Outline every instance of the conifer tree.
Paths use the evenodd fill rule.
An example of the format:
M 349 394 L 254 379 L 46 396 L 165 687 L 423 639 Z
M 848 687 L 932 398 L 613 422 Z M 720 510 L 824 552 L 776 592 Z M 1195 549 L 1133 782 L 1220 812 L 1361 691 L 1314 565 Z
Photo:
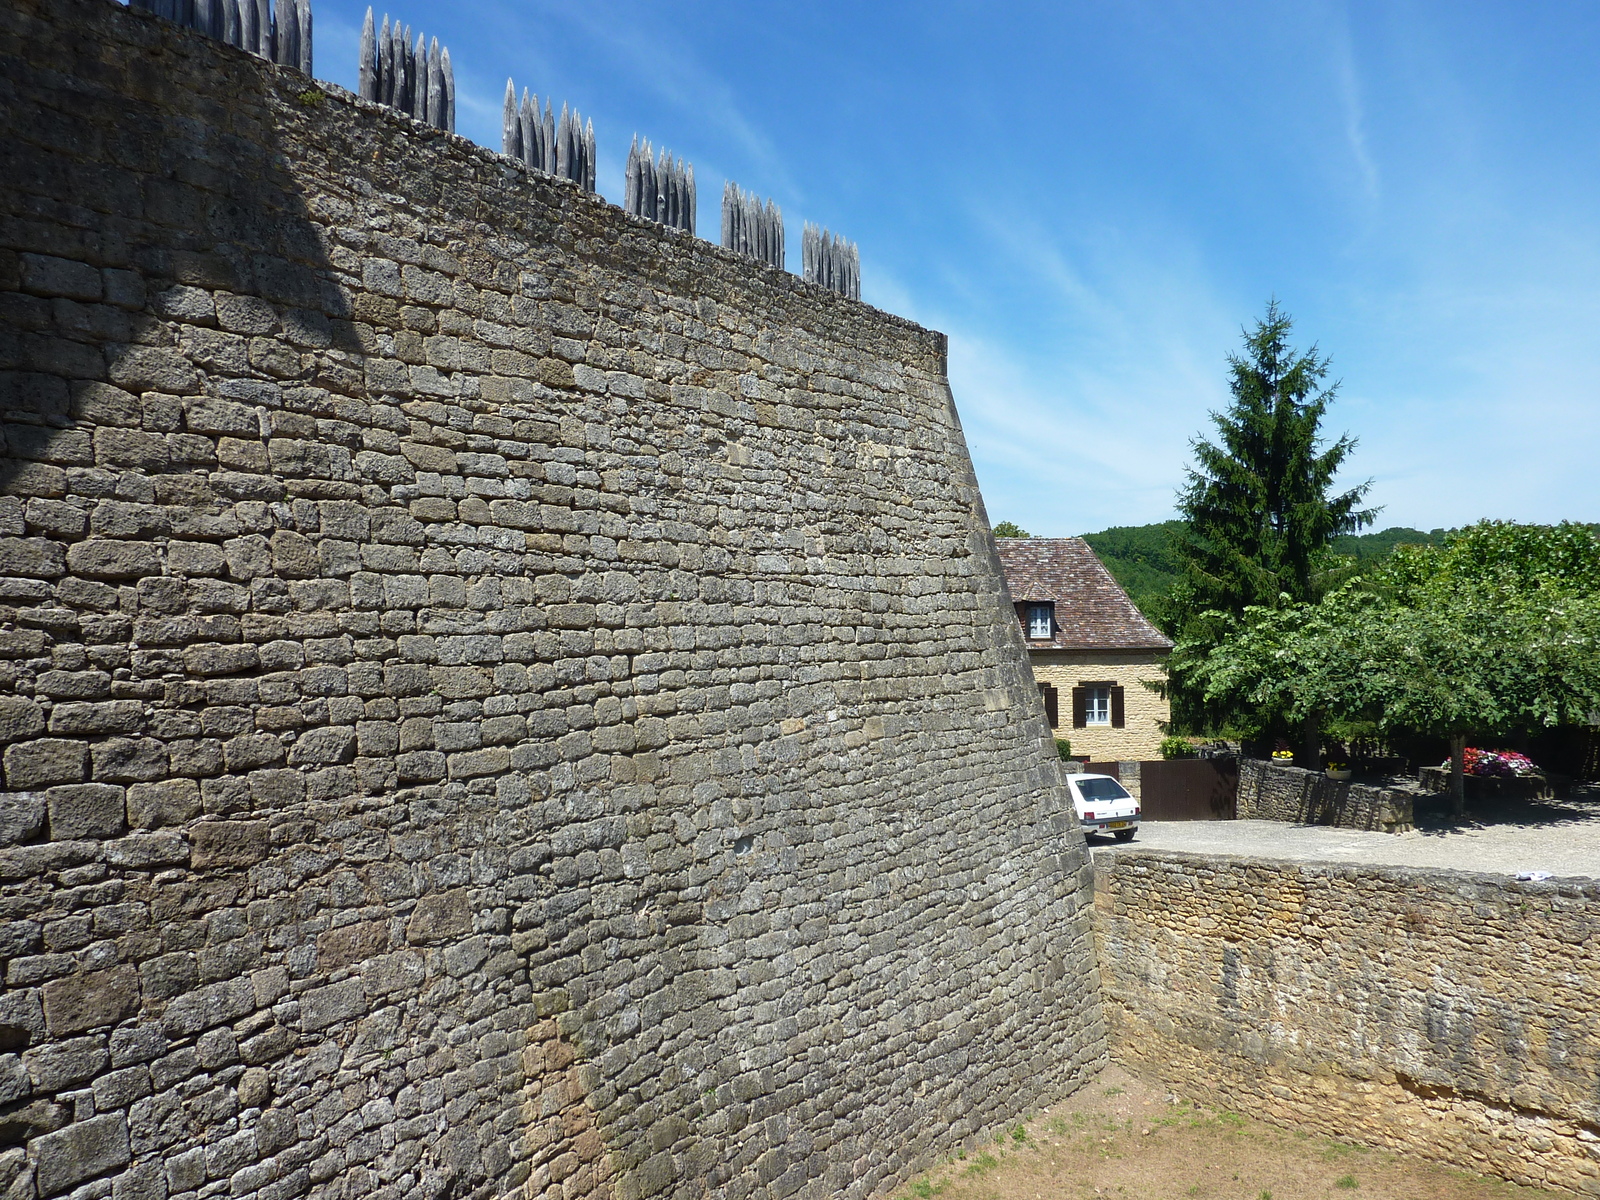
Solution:
M 1170 665 L 1175 714 L 1181 723 L 1215 723 L 1227 714 L 1201 711 L 1201 695 L 1185 686 L 1185 667 L 1200 660 L 1220 632 L 1217 615 L 1238 616 L 1248 605 L 1275 606 L 1283 595 L 1296 604 L 1312 601 L 1333 581 L 1332 541 L 1372 523 L 1376 511 L 1360 508 L 1371 481 L 1333 495 L 1334 478 L 1357 442 L 1347 434 L 1327 445 L 1319 429 L 1339 386 L 1325 383 L 1330 363 L 1315 348 L 1299 354 L 1287 342 L 1293 321 L 1273 300 L 1253 331 L 1244 333 L 1244 353 L 1229 356 L 1233 402 L 1226 411 L 1212 414 L 1218 442 L 1197 437 L 1191 444 L 1196 460 L 1178 502 L 1185 525 L 1178 544 L 1185 575 L 1173 598 L 1172 623 L 1181 643 Z

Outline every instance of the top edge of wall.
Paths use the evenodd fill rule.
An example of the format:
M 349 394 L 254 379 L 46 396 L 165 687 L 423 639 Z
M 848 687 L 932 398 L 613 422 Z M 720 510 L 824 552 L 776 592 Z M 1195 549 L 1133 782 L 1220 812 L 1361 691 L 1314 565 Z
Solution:
M 260 58 L 255 55 L 116 0 L 84 0 L 114 10 L 123 21 L 147 23 L 162 41 L 187 51 L 202 48 L 254 69 L 266 85 L 295 99 L 307 90 L 302 80 L 314 86 L 324 99 L 342 104 L 358 115 L 385 119 L 404 144 L 415 147 L 434 139 L 450 139 L 454 150 L 471 154 L 484 166 L 522 174 L 531 186 L 563 191 L 563 200 L 592 205 L 596 213 L 633 233 L 652 233 L 663 246 L 681 245 L 681 250 L 711 256 L 729 270 L 787 290 L 796 298 L 831 307 L 845 307 L 867 320 L 930 339 L 947 376 L 949 335 L 860 300 L 851 299 L 791 272 L 759 262 L 704 238 L 629 213 L 599 193 L 589 193 L 573 181 L 541 172 L 460 134 L 429 126 L 387 105 L 362 99 L 342 86 Z M 145 39 L 129 38 L 130 47 Z
M 1206 865 L 1235 869 L 1241 867 L 1319 874 L 1358 875 L 1416 884 L 1489 886 L 1522 890 L 1541 895 L 1564 894 L 1600 900 L 1600 879 L 1589 876 L 1561 876 L 1538 880 L 1520 879 L 1508 873 L 1458 868 L 1387 863 L 1370 863 L 1351 860 L 1294 858 L 1242 853 L 1231 854 L 1134 845 L 1124 846 L 1091 846 L 1091 860 L 1101 869 L 1152 861 L 1165 861 L 1185 866 Z

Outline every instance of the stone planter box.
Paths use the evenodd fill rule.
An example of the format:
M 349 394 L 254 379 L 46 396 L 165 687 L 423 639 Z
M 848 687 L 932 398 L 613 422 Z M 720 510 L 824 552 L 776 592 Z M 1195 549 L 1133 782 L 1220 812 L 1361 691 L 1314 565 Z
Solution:
M 1502 778 L 1464 775 L 1464 791 L 1467 799 L 1484 799 L 1495 798 L 1533 801 L 1553 799 L 1564 792 L 1569 780 L 1563 776 L 1548 773 L 1535 776 Z M 1425 767 L 1418 770 L 1418 781 L 1427 792 L 1446 793 L 1450 788 L 1450 771 L 1444 767 Z

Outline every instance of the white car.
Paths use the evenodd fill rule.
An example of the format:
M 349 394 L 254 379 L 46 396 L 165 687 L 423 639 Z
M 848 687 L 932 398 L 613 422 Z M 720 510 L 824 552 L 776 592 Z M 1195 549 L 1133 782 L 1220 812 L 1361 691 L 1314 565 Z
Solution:
M 1094 774 L 1067 775 L 1077 817 L 1086 834 L 1110 834 L 1120 841 L 1129 841 L 1135 836 L 1140 822 L 1141 805 L 1114 777 Z

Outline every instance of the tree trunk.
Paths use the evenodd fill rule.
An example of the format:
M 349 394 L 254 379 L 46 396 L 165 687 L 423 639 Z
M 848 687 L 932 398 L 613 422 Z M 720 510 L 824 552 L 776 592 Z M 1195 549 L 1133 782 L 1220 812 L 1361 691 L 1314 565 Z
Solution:
M 1305 717 L 1302 729 L 1302 744 L 1297 759 L 1297 765 L 1306 770 L 1317 771 L 1322 770 L 1321 749 L 1321 737 L 1320 714 L 1312 712 Z
M 1454 818 L 1459 821 L 1464 818 L 1465 805 L 1464 784 L 1464 753 L 1466 742 L 1466 735 L 1452 735 L 1450 740 L 1451 750 L 1450 789 Z

